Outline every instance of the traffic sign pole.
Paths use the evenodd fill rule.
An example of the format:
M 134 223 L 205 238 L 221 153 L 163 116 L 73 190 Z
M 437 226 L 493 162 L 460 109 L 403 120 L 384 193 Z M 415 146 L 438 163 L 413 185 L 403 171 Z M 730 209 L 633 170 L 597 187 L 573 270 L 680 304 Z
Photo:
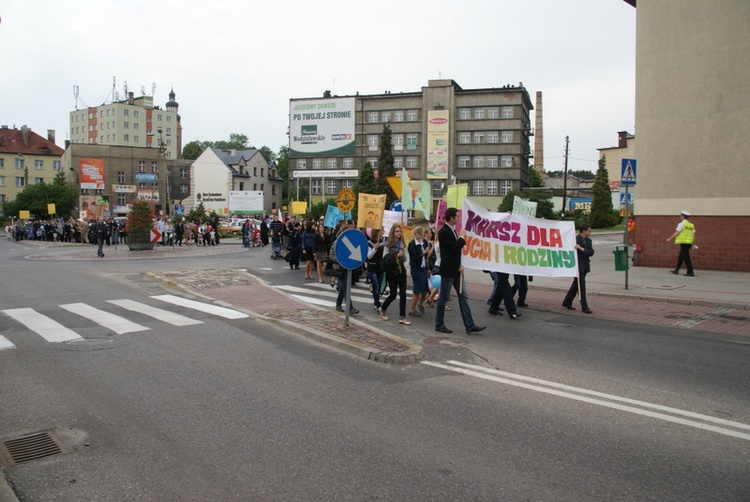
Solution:
M 345 325 L 348 326 L 350 317 L 351 293 L 352 271 L 351 269 L 347 269 L 345 291 L 345 319 Z
M 625 184 L 625 202 L 624 225 L 624 244 L 626 245 L 625 250 L 626 263 L 628 263 L 629 256 L 629 231 L 628 224 L 630 208 L 629 199 L 629 185 Z M 629 280 L 629 269 L 625 269 L 625 289 L 628 290 Z

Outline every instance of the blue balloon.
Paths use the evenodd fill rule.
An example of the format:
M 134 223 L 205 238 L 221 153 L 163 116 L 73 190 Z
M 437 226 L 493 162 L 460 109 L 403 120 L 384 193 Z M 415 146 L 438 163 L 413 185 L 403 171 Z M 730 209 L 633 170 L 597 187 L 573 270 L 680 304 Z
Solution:
M 432 275 L 430 279 L 433 288 L 438 289 L 440 289 L 441 285 L 441 276 L 439 275 Z

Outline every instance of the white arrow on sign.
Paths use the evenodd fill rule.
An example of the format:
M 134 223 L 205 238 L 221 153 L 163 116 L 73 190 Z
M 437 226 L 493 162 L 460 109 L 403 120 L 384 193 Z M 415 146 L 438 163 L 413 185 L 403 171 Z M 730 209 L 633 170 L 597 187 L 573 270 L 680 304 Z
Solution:
M 347 248 L 349 250 L 350 254 L 349 258 L 354 261 L 359 262 L 363 261 L 362 257 L 361 248 L 358 247 L 352 244 L 350 240 L 345 237 L 342 237 L 342 241 Z

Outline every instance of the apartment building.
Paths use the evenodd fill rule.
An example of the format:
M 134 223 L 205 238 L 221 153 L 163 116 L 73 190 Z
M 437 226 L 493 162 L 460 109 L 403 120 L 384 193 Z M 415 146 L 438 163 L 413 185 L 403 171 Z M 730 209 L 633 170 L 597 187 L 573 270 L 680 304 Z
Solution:
M 531 157 L 530 138 L 533 134 L 529 115 L 533 108 L 529 95 L 523 84 L 477 89 L 463 89 L 454 80 L 431 80 L 418 92 L 386 92 L 374 95 L 333 96 L 327 91 L 322 98 L 290 98 L 290 147 L 289 166 L 290 178 L 309 178 L 312 204 L 334 196 L 343 188 L 352 188 L 362 167 L 367 163 L 377 172 L 380 136 L 386 123 L 391 127 L 395 170 L 406 168 L 412 179 L 431 180 L 435 199 L 441 198 L 448 184 L 467 183 L 469 195 L 485 207 L 496 208 L 509 190 L 526 188 L 529 162 Z
M 47 139 L 41 136 L 24 125 L 19 129 L 2 124 L 0 128 L 0 203 L 13 200 L 28 184 L 48 183 L 52 182 L 61 169 L 61 157 L 64 150 L 55 144 L 55 133 L 52 129 L 47 131 Z

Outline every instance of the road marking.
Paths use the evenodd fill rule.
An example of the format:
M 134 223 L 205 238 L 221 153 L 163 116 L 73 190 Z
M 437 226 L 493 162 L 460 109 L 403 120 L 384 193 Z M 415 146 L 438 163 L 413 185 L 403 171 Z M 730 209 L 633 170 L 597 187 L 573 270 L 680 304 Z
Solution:
M 141 313 L 157 320 L 162 321 L 177 326 L 187 326 L 191 325 L 202 324 L 203 321 L 191 319 L 185 316 L 169 311 L 150 306 L 145 304 L 126 299 L 119 300 L 108 300 L 108 302 L 126 309 L 130 311 Z
M 229 319 L 237 319 L 249 317 L 248 315 L 235 310 L 191 300 L 171 295 L 160 295 L 151 297 L 171 304 L 191 308 L 195 310 L 214 315 Z
M 3 350 L 15 348 L 15 346 L 11 341 L 4 337 L 4 336 L 0 335 L 0 350 Z
M 49 342 L 64 342 L 72 340 L 83 339 L 80 335 L 48 317 L 30 308 L 13 309 L 3 310 L 4 313 L 38 334 Z
M 650 403 L 630 399 L 525 376 L 463 363 L 456 361 L 449 361 L 445 364 L 428 361 L 420 361 L 426 365 L 436 367 L 463 374 L 518 387 L 627 412 L 688 426 L 750 441 L 750 434 L 720 427 L 696 421 L 697 420 L 724 425 L 738 429 L 750 430 L 750 425 Z M 611 401 L 617 401 L 667 412 L 692 418 L 696 420 L 690 420 L 674 416 L 616 403 Z M 610 401 L 587 397 L 585 395 L 596 396 Z M 536 383 L 540 385 L 532 385 L 523 381 Z
M 306 296 L 291 294 L 292 297 L 306 303 L 331 308 L 336 306 L 335 302 L 321 299 L 314 298 Z
M 117 315 L 95 308 L 83 303 L 74 303 L 70 304 L 60 305 L 60 307 L 73 313 L 79 315 L 119 334 L 144 331 L 150 328 L 143 326 Z

